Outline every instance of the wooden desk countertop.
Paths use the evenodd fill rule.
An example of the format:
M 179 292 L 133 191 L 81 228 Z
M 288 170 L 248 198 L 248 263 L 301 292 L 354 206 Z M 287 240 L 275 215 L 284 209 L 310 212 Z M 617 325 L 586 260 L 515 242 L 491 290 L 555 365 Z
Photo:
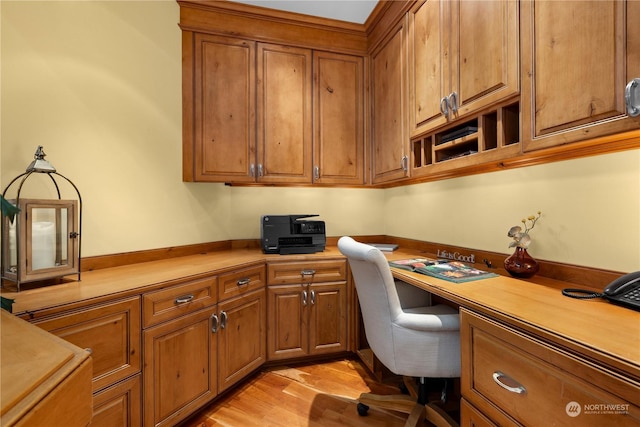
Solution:
M 640 383 L 640 313 L 623 307 L 616 306 L 602 299 L 580 300 L 565 297 L 560 293 L 561 283 L 538 284 L 503 276 L 459 284 L 448 282 L 420 274 L 393 268 L 394 277 L 427 290 L 455 304 L 488 316 L 548 341 L 563 349 L 579 354 L 586 360 L 605 365 L 615 372 Z M 326 251 L 315 254 L 293 255 L 265 255 L 258 249 L 234 249 L 111 268 L 82 273 L 82 280 L 18 293 L 2 292 L 2 296 L 14 299 L 13 312 L 19 315 L 35 317 L 47 316 L 63 310 L 136 294 L 172 285 L 175 281 L 231 271 L 265 261 L 310 261 L 342 257 L 336 247 L 327 247 Z M 389 260 L 424 256 L 424 254 L 401 250 L 386 254 Z

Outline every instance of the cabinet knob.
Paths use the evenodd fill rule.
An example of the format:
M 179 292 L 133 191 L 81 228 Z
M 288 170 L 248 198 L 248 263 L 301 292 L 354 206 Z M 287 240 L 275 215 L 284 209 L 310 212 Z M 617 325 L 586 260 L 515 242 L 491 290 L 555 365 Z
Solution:
M 494 380 L 498 385 L 507 390 L 513 393 L 520 394 L 526 394 L 526 388 L 510 377 L 499 371 L 497 371 L 492 374 Z

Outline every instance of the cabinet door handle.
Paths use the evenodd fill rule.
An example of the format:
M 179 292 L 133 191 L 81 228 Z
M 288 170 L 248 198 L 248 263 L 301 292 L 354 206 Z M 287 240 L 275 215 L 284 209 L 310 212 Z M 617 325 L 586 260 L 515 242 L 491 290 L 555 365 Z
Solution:
M 409 159 L 407 155 L 404 155 L 401 160 L 401 167 L 404 172 L 407 172 L 408 170 L 408 163 Z
M 511 392 L 518 394 L 526 394 L 526 388 L 510 377 L 499 371 L 495 371 L 492 376 L 494 380 L 498 385 Z
M 219 324 L 219 320 L 217 315 L 214 312 L 211 317 L 211 329 L 212 333 L 216 333 L 218 329 Z
M 440 110 L 443 115 L 447 118 L 449 117 L 449 106 L 448 102 L 447 97 L 443 97 L 440 102 Z
M 625 91 L 625 100 L 627 107 L 627 111 L 630 117 L 635 117 L 640 115 L 640 78 L 635 78 L 627 84 Z
M 300 274 L 303 276 L 311 276 L 315 275 L 316 271 L 312 269 L 308 270 L 302 270 Z
M 312 290 L 311 293 L 311 305 L 315 305 L 315 299 L 316 297 L 315 290 Z
M 258 176 L 260 177 L 264 176 L 264 169 L 262 164 L 258 164 Z
M 194 299 L 194 295 L 190 294 L 189 294 L 175 299 L 174 302 L 176 305 L 184 304 L 190 302 Z
M 244 278 L 237 281 L 237 285 L 238 287 L 248 285 L 250 282 L 250 278 Z
M 251 164 L 250 167 L 249 173 L 250 177 L 255 177 L 255 164 Z
M 319 172 L 319 166 L 315 166 L 314 169 L 314 179 L 315 181 L 319 180 L 320 177 Z
M 224 311 L 223 310 L 220 314 L 220 327 L 221 329 L 225 329 L 226 328 L 227 320 L 227 313 Z
M 307 304 L 307 295 L 308 297 L 307 291 L 303 291 L 302 294 L 302 302 L 303 306 L 306 306 Z
M 458 105 L 457 94 L 454 90 L 448 97 L 448 101 L 447 101 L 450 111 L 455 114 L 458 109 Z

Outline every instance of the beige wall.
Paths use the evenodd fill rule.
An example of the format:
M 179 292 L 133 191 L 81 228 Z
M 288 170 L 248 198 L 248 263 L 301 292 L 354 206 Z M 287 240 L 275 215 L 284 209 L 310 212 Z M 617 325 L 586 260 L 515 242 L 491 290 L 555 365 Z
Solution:
M 131 2 L 1 1 L 1 116 L 0 182 L 2 189 L 30 163 L 37 145 L 43 145 L 50 161 L 80 188 L 84 203 L 83 255 L 89 256 L 229 239 L 258 238 L 260 214 L 317 213 L 327 222 L 328 235 L 387 234 L 508 253 L 506 229 L 540 209 L 545 215 L 532 233 L 531 253 L 538 258 L 623 271 L 640 269 L 640 150 L 508 171 L 390 189 L 243 188 L 181 182 L 181 55 L 178 4 L 172 0 Z

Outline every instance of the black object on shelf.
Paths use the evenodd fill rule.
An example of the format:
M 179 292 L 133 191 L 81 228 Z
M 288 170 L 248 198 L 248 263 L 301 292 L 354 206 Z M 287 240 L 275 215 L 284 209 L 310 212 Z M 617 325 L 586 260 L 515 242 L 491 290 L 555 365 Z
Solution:
M 465 126 L 465 127 L 453 130 L 448 133 L 442 135 L 440 141 L 437 145 L 445 143 L 461 137 L 469 135 L 478 132 L 478 126 Z

